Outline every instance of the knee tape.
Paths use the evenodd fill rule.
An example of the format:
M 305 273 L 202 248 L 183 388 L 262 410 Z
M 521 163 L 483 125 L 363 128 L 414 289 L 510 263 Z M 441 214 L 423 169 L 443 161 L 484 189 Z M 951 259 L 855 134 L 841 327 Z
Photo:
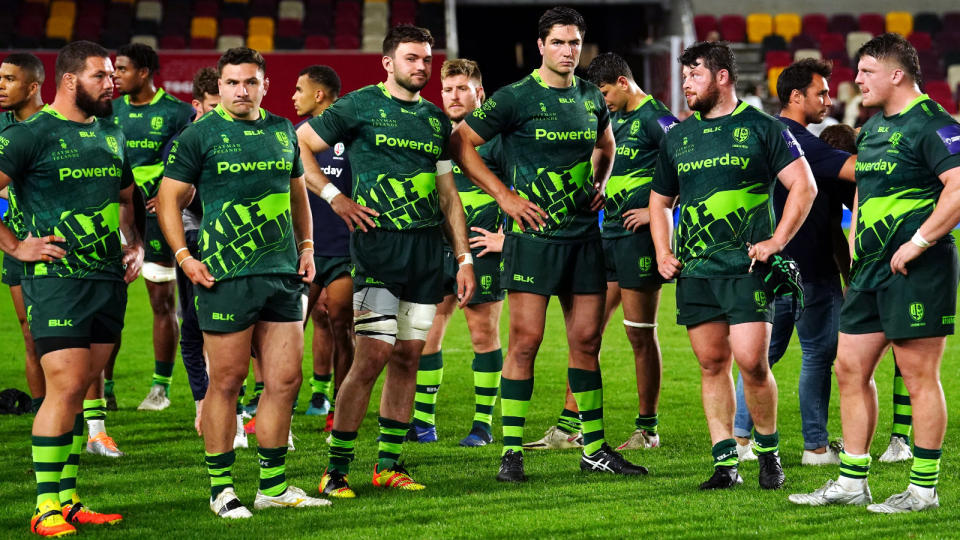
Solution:
M 423 304 L 401 301 L 399 307 L 399 312 L 397 318 L 397 338 L 401 340 L 418 340 L 425 341 L 428 333 L 432 325 L 434 317 L 436 313 L 436 305 L 432 304 Z
M 638 328 L 643 329 L 652 329 L 657 327 L 657 323 L 647 323 L 637 322 L 631 321 L 624 319 L 623 324 L 628 327 Z
M 381 314 L 370 310 L 369 312 L 354 316 L 355 335 L 366 337 L 383 341 L 391 345 L 396 343 L 398 332 L 398 325 L 397 316 Z
M 157 283 L 171 282 L 176 280 L 176 268 L 163 266 L 152 262 L 145 262 L 142 267 L 141 274 L 145 280 Z

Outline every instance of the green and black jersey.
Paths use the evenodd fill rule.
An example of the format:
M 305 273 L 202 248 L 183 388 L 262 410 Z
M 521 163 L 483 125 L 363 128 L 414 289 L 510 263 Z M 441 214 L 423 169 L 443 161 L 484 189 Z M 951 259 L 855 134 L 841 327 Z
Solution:
M 113 100 L 113 112 L 112 121 L 120 126 L 126 138 L 126 152 L 131 164 L 135 181 L 145 200 L 155 196 L 164 173 L 163 150 L 171 139 L 190 123 L 194 115 L 194 110 L 191 105 L 180 100 L 159 88 L 150 103 L 143 105 L 132 105 L 128 94 Z M 155 218 L 155 214 L 148 214 Z
M 6 212 L 3 217 L 4 223 L 20 241 L 26 236 L 23 223 L 23 215 L 19 208 L 16 194 L 16 190 L 12 182 L 8 186 L 8 207 Z M 0 131 L 10 125 L 18 123 L 13 109 L 0 114 Z
M 889 117 L 879 113 L 870 118 L 861 129 L 857 142 L 858 153 L 855 167 L 858 199 L 855 247 L 851 276 L 853 288 L 861 290 L 881 289 L 893 275 L 889 265 L 892 256 L 901 245 L 909 240 L 933 211 L 943 187 L 938 175 L 960 165 L 960 126 L 941 106 L 924 94 L 913 101 L 898 114 Z M 947 233 L 939 242 L 954 242 L 952 235 Z
M 66 257 L 53 262 L 24 263 L 24 279 L 47 277 L 104 279 L 123 279 L 121 239 L 119 229 L 119 192 L 134 182 L 125 155 L 125 140 L 120 128 L 105 120 L 83 123 L 70 121 L 50 106 L 45 106 L 41 111 L 22 123 L 11 125 L 0 131 L 0 170 L 11 178 L 16 191 L 18 204 L 23 213 L 24 232 L 37 237 L 55 235 L 65 238 Z
M 185 129 L 174 142 L 167 160 L 164 175 L 172 179 L 196 185 L 204 209 L 198 242 L 202 261 L 216 280 L 255 275 L 296 275 L 298 260 L 291 215 L 290 179 L 304 175 L 296 137 L 291 121 L 260 109 L 260 118 L 254 122 L 233 119 L 221 105 Z
M 612 172 L 605 190 L 606 199 L 602 231 L 603 238 L 619 238 L 633 233 L 623 227 L 623 213 L 628 210 L 648 207 L 650 187 L 663 135 L 679 122 L 663 104 L 648 94 L 633 111 L 612 114 L 611 118 L 616 142 L 616 155 Z
M 596 86 L 575 76 L 571 87 L 563 88 L 549 87 L 534 69 L 533 74 L 499 90 L 464 121 L 481 137 L 489 141 L 499 134 L 502 139 L 505 173 L 504 181 L 513 186 L 518 195 L 535 203 L 548 214 L 546 226 L 540 231 L 528 229 L 522 231 L 516 223 L 512 224 L 511 234 L 563 242 L 578 241 L 599 236 L 598 213 L 588 208 L 594 195 L 591 157 L 598 137 L 609 125 L 609 115 L 602 94 Z
M 676 256 L 684 265 L 680 276 L 704 278 L 746 276 L 750 265 L 747 245 L 770 239 L 774 230 L 775 220 L 772 204 L 772 193 L 777 176 L 782 169 L 804 154 L 785 124 L 741 101 L 732 113 L 718 118 L 704 119 L 697 113 L 673 127 L 665 137 L 659 155 L 651 190 L 668 197 L 678 196 L 679 219 L 675 229 Z
M 504 214 L 494 198 L 475 185 L 462 171 L 458 165 L 453 163 L 453 173 L 455 182 L 465 213 L 468 236 L 478 236 L 482 234 L 470 230 L 471 227 L 479 227 L 495 233 L 503 222 Z M 501 163 L 502 155 L 502 149 L 499 136 L 476 148 L 486 166 L 499 178 L 503 180 L 503 171 Z
M 447 146 L 452 128 L 449 120 L 439 108 L 423 98 L 413 102 L 404 101 L 391 96 L 384 84 L 380 83 L 351 92 L 339 99 L 322 114 L 309 120 L 309 124 L 322 139 L 331 145 L 341 140 L 346 146 L 353 176 L 353 200 L 378 212 L 380 216 L 373 219 L 379 228 L 386 230 L 411 230 L 438 226 L 442 220 L 436 184 L 436 161 L 447 158 Z

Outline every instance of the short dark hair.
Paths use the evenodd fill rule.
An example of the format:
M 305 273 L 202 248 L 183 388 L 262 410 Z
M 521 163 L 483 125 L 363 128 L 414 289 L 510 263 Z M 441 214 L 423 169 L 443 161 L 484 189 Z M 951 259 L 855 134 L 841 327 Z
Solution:
M 392 56 L 401 43 L 427 43 L 432 47 L 434 44 L 434 38 L 428 29 L 406 24 L 402 24 L 390 28 L 384 38 L 382 45 L 382 50 L 383 56 Z
M 100 45 L 90 41 L 81 40 L 72 42 L 63 47 L 59 52 L 55 64 L 55 74 L 57 88 L 59 86 L 63 76 L 68 73 L 75 74 L 82 72 L 86 66 L 86 60 L 91 57 L 109 58 L 109 51 Z
M 341 81 L 338 75 L 334 69 L 325 65 L 312 65 L 303 69 L 299 72 L 298 77 L 306 75 L 310 80 L 319 85 L 323 86 L 325 90 L 335 98 L 340 95 L 341 87 Z
M 482 76 L 477 62 L 469 59 L 462 58 L 447 60 L 442 64 L 441 71 L 441 80 L 452 76 L 461 75 L 465 75 L 468 79 L 477 81 L 482 84 Z
M 714 76 L 721 70 L 727 70 L 732 83 L 736 83 L 738 75 L 735 55 L 727 42 L 698 42 L 685 49 L 678 59 L 679 63 L 683 66 L 694 67 L 699 59 L 703 59 L 704 65 Z
M 856 139 L 856 132 L 853 128 L 845 124 L 834 124 L 823 129 L 820 135 L 820 139 L 837 149 L 853 154 L 857 154 Z
M 604 84 L 614 84 L 622 76 L 633 81 L 633 74 L 628 64 L 622 57 L 615 53 L 609 52 L 597 55 L 590 63 L 586 72 L 587 78 L 597 86 Z
M 217 65 L 217 69 L 218 75 L 222 74 L 223 66 L 230 65 L 237 65 L 249 63 L 257 64 L 259 70 L 265 73 L 266 62 L 263 57 L 258 51 L 245 47 L 230 48 L 219 58 Z
M 219 77 L 218 71 L 211 67 L 204 67 L 197 71 L 193 79 L 193 88 L 192 93 L 193 99 L 202 101 L 207 94 L 212 95 L 219 95 L 218 79 Z
M 893 33 L 886 33 L 875 37 L 859 48 L 855 56 L 858 62 L 862 56 L 870 56 L 879 60 L 892 59 L 898 63 L 903 69 L 918 85 L 922 84 L 922 78 L 917 51 L 912 44 L 899 34 Z
M 154 75 L 159 68 L 159 59 L 155 50 L 151 47 L 142 43 L 132 43 L 120 47 L 117 51 L 117 56 L 124 56 L 128 57 L 137 69 L 147 69 L 150 75 Z
M 793 90 L 798 90 L 801 94 L 805 93 L 807 88 L 812 84 L 814 73 L 828 80 L 832 72 L 832 66 L 829 62 L 812 58 L 805 58 L 794 63 L 784 69 L 780 74 L 776 83 L 777 94 L 782 108 L 787 105 Z
M 558 25 L 566 26 L 571 25 L 577 26 L 582 38 L 585 36 L 587 28 L 585 21 L 582 15 L 574 9 L 562 6 L 558 6 L 550 9 L 543 13 L 538 22 L 538 36 L 540 40 L 545 40 L 553 26 Z
M 2 63 L 7 63 L 18 66 L 32 78 L 31 82 L 36 82 L 41 85 L 44 81 L 45 77 L 45 70 L 42 61 L 34 55 L 29 53 L 12 53 L 3 59 Z

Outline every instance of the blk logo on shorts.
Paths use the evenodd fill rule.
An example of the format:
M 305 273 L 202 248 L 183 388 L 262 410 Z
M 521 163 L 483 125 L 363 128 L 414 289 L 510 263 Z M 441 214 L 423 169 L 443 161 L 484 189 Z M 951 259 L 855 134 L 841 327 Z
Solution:
M 212 319 L 216 321 L 231 321 L 231 322 L 235 321 L 235 315 L 231 313 L 226 313 L 212 312 Z

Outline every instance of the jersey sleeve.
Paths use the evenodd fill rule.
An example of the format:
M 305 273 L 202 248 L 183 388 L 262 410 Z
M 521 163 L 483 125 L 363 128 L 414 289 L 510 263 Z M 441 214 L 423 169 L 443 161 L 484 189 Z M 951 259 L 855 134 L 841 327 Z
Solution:
M 668 144 L 665 140 L 661 145 L 658 155 L 656 167 L 653 180 L 651 184 L 651 190 L 661 195 L 668 197 L 676 197 L 679 193 L 679 183 L 677 174 L 669 158 Z
M 440 111 L 439 118 L 442 126 L 443 148 L 438 161 L 445 160 L 452 160 L 449 143 L 453 128 L 452 124 L 446 114 Z
M 934 119 L 925 128 L 920 136 L 918 147 L 920 157 L 934 174 L 938 176 L 947 171 L 960 166 L 960 125 L 951 118 L 944 117 Z
M 352 139 L 351 135 L 354 129 L 359 126 L 358 110 L 355 101 L 355 94 L 351 93 L 338 100 L 320 115 L 312 118 L 307 122 L 320 138 L 330 146 L 342 141 L 346 142 Z
M 658 110 L 655 116 L 648 117 L 642 125 L 645 137 L 655 145 L 660 146 L 666 133 L 674 126 L 679 123 L 678 119 L 666 110 Z
M 22 176 L 28 169 L 35 159 L 38 148 L 36 138 L 31 130 L 19 124 L 12 124 L 0 131 L 0 171 L 12 179 Z
M 597 113 L 598 120 L 597 131 L 598 138 L 606 129 L 610 124 L 610 114 L 602 94 L 597 88 L 593 96 L 594 106 Z
M 174 142 L 166 161 L 164 175 L 172 179 L 196 185 L 201 176 L 203 161 L 203 151 L 200 131 L 196 125 L 190 125 Z
M 512 130 L 516 126 L 517 110 L 517 101 L 510 87 L 506 87 L 497 91 L 479 108 L 474 110 L 472 114 L 466 117 L 464 121 L 485 141 L 489 141 L 498 134 Z
M 788 165 L 797 159 L 805 155 L 796 139 L 787 126 L 780 121 L 771 119 L 766 128 L 761 131 L 767 150 L 768 166 L 775 176 Z
M 485 164 L 490 170 L 494 174 L 502 181 L 508 180 L 504 176 L 506 170 L 503 159 L 503 149 L 500 135 L 496 136 L 480 147 L 479 153 Z

